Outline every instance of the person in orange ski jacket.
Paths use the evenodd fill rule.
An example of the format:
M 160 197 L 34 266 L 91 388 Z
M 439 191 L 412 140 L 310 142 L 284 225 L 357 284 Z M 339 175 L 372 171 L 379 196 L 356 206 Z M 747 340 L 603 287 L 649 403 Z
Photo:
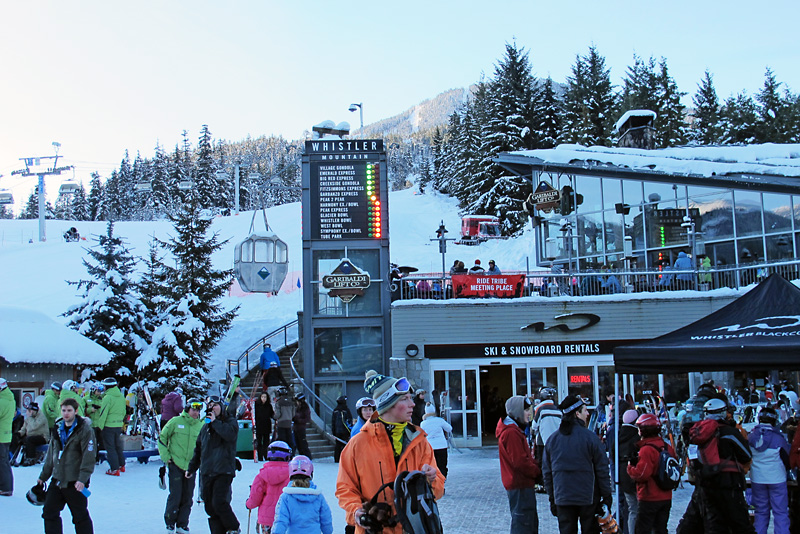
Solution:
M 375 399 L 377 410 L 349 442 L 342 452 L 335 494 L 341 507 L 346 513 L 347 525 L 355 525 L 356 534 L 363 534 L 362 518 L 365 514 L 364 504 L 373 498 L 383 484 L 394 481 L 399 472 L 421 470 L 430 482 L 434 496 L 437 500 L 443 496 L 445 478 L 437 468 L 432 447 L 427 441 L 425 432 L 410 423 L 414 406 L 411 387 L 406 377 L 398 379 L 381 375 L 370 369 L 365 380 L 365 391 Z M 378 503 L 387 503 L 391 508 L 391 514 L 395 515 L 393 490 L 387 487 L 377 498 Z M 403 534 L 401 523 L 392 528 L 384 528 L 384 534 Z

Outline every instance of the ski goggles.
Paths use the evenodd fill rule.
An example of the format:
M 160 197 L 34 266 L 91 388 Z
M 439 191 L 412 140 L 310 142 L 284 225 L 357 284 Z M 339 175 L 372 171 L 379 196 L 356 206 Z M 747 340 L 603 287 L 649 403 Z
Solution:
M 188 403 L 190 408 L 194 409 L 198 411 L 201 411 L 203 407 L 203 402 L 201 401 L 193 400 Z
M 214 404 L 221 404 L 221 402 L 222 402 L 220 397 L 215 395 L 213 395 L 208 397 L 208 403 L 209 405 Z
M 394 396 L 405 395 L 411 391 L 411 385 L 406 377 L 401 377 L 377 399 L 376 404 L 378 405 L 382 405 Z

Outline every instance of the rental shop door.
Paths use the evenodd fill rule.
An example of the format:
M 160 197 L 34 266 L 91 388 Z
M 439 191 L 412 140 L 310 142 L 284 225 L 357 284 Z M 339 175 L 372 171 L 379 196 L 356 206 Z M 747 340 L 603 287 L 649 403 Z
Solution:
M 474 447 L 481 447 L 480 407 L 478 393 L 480 387 L 479 380 L 479 369 L 477 365 L 470 365 L 454 369 L 433 370 L 434 379 L 433 383 L 439 397 L 438 402 L 440 415 L 452 425 L 453 429 L 452 436 L 455 446 Z

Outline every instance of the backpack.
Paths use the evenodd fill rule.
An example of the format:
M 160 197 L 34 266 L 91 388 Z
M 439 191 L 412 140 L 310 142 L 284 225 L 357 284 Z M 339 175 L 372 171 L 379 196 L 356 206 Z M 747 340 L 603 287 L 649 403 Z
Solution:
M 713 476 L 723 472 L 728 472 L 741 473 L 740 465 L 734 460 L 725 459 L 720 457 L 719 452 L 719 439 L 720 433 L 719 429 L 720 423 L 712 419 L 705 419 L 694 424 L 689 431 L 689 440 L 691 444 L 698 445 L 698 460 L 702 465 L 701 476 Z
M 425 475 L 420 471 L 403 471 L 397 477 L 394 484 L 395 506 L 397 513 L 397 519 L 403 526 L 404 533 L 412 534 L 442 534 L 443 531 L 436 502 L 430 485 Z
M 649 446 L 655 449 L 659 452 L 659 459 L 657 468 L 653 478 L 660 489 L 665 490 L 675 490 L 679 486 L 681 478 L 681 469 L 678 460 L 671 455 L 665 445 L 660 448 L 650 443 L 646 443 L 645 446 Z

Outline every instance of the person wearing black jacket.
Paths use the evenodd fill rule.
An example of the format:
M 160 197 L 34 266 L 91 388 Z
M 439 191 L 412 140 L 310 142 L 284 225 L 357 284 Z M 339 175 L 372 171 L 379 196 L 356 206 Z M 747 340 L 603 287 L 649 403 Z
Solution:
M 608 460 L 604 448 L 597 435 L 585 427 L 589 418 L 588 408 L 580 397 L 569 395 L 558 406 L 563 415 L 558 431 L 552 434 L 545 445 L 543 472 L 545 487 L 549 496 L 551 513 L 558 518 L 559 530 L 560 534 L 577 534 L 579 523 L 581 533 L 599 532 L 597 520 L 595 516 L 601 503 L 611 509 L 612 495 Z
M 333 434 L 337 439 L 335 444 L 334 459 L 336 463 L 339 463 L 341 453 L 346 443 L 349 441 L 353 418 L 348 406 L 347 405 L 347 396 L 341 395 L 337 400 L 337 405 L 332 414 L 331 426 Z
M 295 398 L 295 414 L 292 420 L 293 424 L 293 434 L 297 451 L 301 455 L 305 455 L 310 459 L 312 458 L 306 436 L 307 427 L 311 420 L 310 408 L 306 401 L 304 393 L 300 393 Z
M 236 469 L 236 445 L 239 427 L 235 416 L 224 409 L 219 397 L 211 396 L 208 401 L 206 423 L 201 430 L 196 443 L 194 454 L 184 475 L 189 478 L 200 468 L 201 494 L 204 502 L 211 534 L 238 534 L 240 524 L 230 505 L 232 495 L 231 488 Z M 230 405 L 235 405 L 238 395 Z
M 638 512 L 638 504 L 636 484 L 627 472 L 627 467 L 631 459 L 636 453 L 636 444 L 640 439 L 638 428 L 634 424 L 639 414 L 635 409 L 624 411 L 622 424 L 619 431 L 619 485 L 627 505 L 627 514 L 623 515 L 627 534 L 633 534 Z
M 259 461 L 264 461 L 267 457 L 267 450 L 271 440 L 272 428 L 272 422 L 274 411 L 267 392 L 262 392 L 259 398 L 254 401 L 255 419 L 256 443 L 257 453 Z
M 729 404 L 720 398 L 712 398 L 704 404 L 705 421 L 694 423 L 698 425 L 712 419 L 716 422 L 718 431 L 717 446 L 720 462 L 719 466 L 704 465 L 699 455 L 697 459 L 690 458 L 690 472 L 694 475 L 695 489 L 688 506 L 676 530 L 676 534 L 685 534 L 704 533 L 711 534 L 732 532 L 738 534 L 756 534 L 749 520 L 748 509 L 744 496 L 745 484 L 745 467 L 753 460 L 749 444 L 728 414 Z

